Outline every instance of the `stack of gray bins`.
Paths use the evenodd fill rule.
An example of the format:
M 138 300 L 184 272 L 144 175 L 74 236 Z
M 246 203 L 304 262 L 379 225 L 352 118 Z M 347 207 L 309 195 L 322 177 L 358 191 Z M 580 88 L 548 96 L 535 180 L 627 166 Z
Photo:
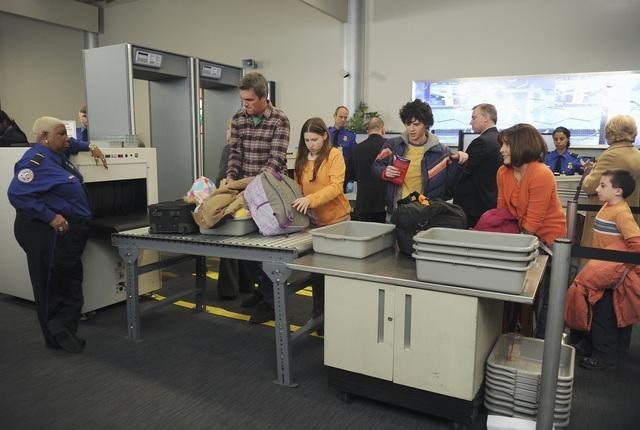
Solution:
M 417 279 L 423 281 L 519 295 L 523 291 L 526 273 L 535 264 L 539 242 L 535 236 L 531 235 L 488 232 L 435 227 L 418 233 L 414 238 L 414 251 L 412 255 L 416 260 Z
M 537 415 L 544 344 L 544 340 L 520 336 L 512 333 L 501 335 L 487 360 L 486 368 L 485 405 L 489 413 L 535 420 Z M 569 424 L 574 372 L 574 361 L 575 351 L 573 347 L 562 344 L 561 349 L 560 363 L 558 375 L 554 414 L 554 427 L 565 427 Z

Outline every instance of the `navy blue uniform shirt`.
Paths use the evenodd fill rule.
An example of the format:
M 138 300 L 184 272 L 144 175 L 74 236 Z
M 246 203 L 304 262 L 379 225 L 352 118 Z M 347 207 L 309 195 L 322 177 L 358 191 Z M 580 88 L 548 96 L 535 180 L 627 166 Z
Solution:
M 579 157 L 577 154 L 566 151 L 561 155 L 559 155 L 556 149 L 547 153 L 545 163 L 555 172 L 566 175 L 581 174 L 583 173 L 583 167 Z M 558 165 L 558 159 L 560 159 L 560 163 Z M 557 166 L 559 169 L 555 170 Z
M 337 129 L 333 126 L 328 128 L 329 134 L 329 138 L 333 146 L 340 148 L 343 154 L 345 165 L 348 165 L 353 147 L 356 145 L 356 135 L 351 131 L 346 128 Z
M 82 176 L 75 166 L 71 164 L 65 155 L 57 154 L 41 144 L 36 144 L 27 150 L 20 160 L 14 166 L 14 176 L 9 186 L 8 197 L 11 203 L 16 209 L 26 213 L 30 219 L 36 219 L 49 224 L 57 214 L 70 217 L 88 219 L 92 217 L 89 203 L 82 184 Z

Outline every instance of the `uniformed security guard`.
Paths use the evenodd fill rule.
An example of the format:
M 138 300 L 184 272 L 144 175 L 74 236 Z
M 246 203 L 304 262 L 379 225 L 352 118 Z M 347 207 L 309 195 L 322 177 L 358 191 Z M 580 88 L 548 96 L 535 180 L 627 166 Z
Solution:
M 79 150 L 90 150 L 94 158 L 102 160 L 103 166 L 107 167 L 104 156 L 97 146 L 68 138 L 64 124 L 59 119 L 51 117 L 40 117 L 35 122 L 33 128 L 37 143 L 30 148 L 15 165 L 13 178 L 8 189 L 9 200 L 16 209 L 14 232 L 16 239 L 27 255 L 28 265 L 39 322 L 48 347 L 61 348 L 69 352 L 83 352 L 85 342 L 76 336 L 83 300 L 82 286 L 83 272 L 81 257 L 89 235 L 90 205 L 84 189 L 82 175 L 66 156 L 65 152 L 75 153 Z
M 548 152 L 545 159 L 545 163 L 551 168 L 554 173 L 567 175 L 582 174 L 583 172 L 583 165 L 578 154 L 569 152 L 570 140 L 570 131 L 564 127 L 557 127 L 552 134 L 556 150 Z

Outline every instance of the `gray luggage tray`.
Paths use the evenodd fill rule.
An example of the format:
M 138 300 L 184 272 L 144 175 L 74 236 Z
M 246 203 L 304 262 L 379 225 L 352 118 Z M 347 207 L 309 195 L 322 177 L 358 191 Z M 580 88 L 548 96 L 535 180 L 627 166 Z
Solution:
M 228 219 L 219 227 L 208 229 L 200 227 L 200 234 L 217 235 L 242 236 L 254 232 L 258 230 L 257 226 L 251 218 L 245 219 Z
M 427 258 L 444 258 L 459 262 L 465 262 L 482 265 L 487 264 L 495 264 L 513 267 L 526 267 L 538 256 L 537 249 L 524 257 L 519 254 L 505 256 L 488 254 L 480 251 L 476 252 L 473 250 L 453 250 L 445 252 L 437 252 L 432 248 L 423 244 L 415 243 L 413 247 L 415 250 L 416 255 Z
M 525 257 L 538 248 L 538 238 L 532 235 L 489 232 L 436 227 L 420 232 L 414 236 L 414 241 L 424 248 L 428 247 L 433 252 L 449 253 L 454 252 L 480 252 L 497 258 L 502 257 Z
M 509 294 L 520 294 L 524 288 L 524 282 L 528 269 L 535 263 L 534 259 L 526 267 L 515 267 L 499 264 L 483 264 L 464 261 L 452 261 L 443 254 L 437 258 L 425 257 L 415 253 L 411 255 L 416 259 L 417 278 L 422 281 L 459 286 L 483 290 L 496 291 Z
M 351 221 L 345 221 L 335 224 L 310 230 L 314 252 L 322 253 L 355 258 L 364 258 L 370 255 L 392 246 L 394 241 L 394 225 L 369 222 Z

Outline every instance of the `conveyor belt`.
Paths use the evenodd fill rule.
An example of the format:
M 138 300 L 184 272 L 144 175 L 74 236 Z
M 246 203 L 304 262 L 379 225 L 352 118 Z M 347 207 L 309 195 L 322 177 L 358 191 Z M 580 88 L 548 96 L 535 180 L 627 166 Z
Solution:
M 124 238 L 131 237 L 137 240 L 159 240 L 167 242 L 194 243 L 208 245 L 226 245 L 236 247 L 262 248 L 284 250 L 296 251 L 300 253 L 311 249 L 312 245 L 312 235 L 306 231 L 288 235 L 276 236 L 263 236 L 257 233 L 244 236 L 223 236 L 196 234 L 149 234 L 147 228 L 114 234 L 113 237 Z

